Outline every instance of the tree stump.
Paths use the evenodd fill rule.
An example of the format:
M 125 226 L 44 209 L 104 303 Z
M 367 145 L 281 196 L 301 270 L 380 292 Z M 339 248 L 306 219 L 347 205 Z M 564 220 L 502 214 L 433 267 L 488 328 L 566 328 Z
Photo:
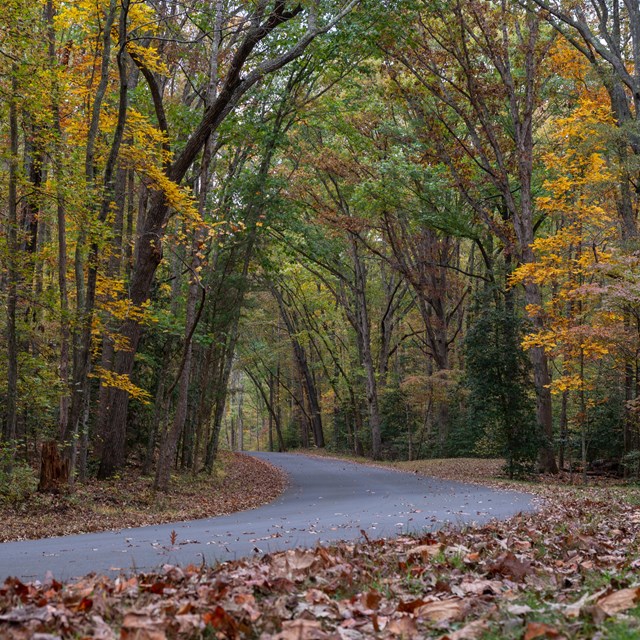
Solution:
M 40 478 L 38 487 L 38 491 L 43 492 L 58 492 L 68 484 L 69 474 L 69 466 L 68 461 L 63 460 L 58 450 L 57 442 L 54 440 L 43 443 L 41 453 L 41 463 Z

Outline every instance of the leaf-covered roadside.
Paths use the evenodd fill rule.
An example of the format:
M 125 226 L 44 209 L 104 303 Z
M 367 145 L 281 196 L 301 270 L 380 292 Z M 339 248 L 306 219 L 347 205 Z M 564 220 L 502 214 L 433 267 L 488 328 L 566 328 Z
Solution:
M 368 540 L 365 534 L 359 543 L 286 552 L 224 564 L 212 569 L 166 567 L 159 574 L 111 579 L 92 575 L 74 584 L 62 585 L 51 579 L 44 583 L 26 585 L 10 578 L 0 590 L 0 637 L 11 639 L 36 637 L 81 638 L 155 640 L 167 638 L 272 638 L 279 640 L 358 640 L 366 638 L 447 638 L 451 640 L 471 640 L 483 638 L 632 638 L 640 635 L 640 580 L 639 576 L 640 490 L 631 488 L 549 489 L 541 511 L 480 527 L 385 541 Z
M 369 466 L 379 466 L 387 469 L 391 468 L 406 472 L 460 482 L 468 482 L 494 486 L 498 488 L 512 486 L 517 490 L 523 490 L 522 483 L 509 483 L 506 479 L 504 471 L 505 465 L 505 460 L 498 458 L 440 458 L 413 460 L 385 461 L 373 461 L 364 457 L 349 455 L 324 449 L 299 449 L 295 453 L 325 458 L 331 458 L 348 461 Z
M 0 542 L 15 540 L 58 536 L 210 517 L 258 507 L 275 499 L 284 490 L 287 480 L 283 471 L 264 461 L 250 456 L 220 451 L 215 475 L 211 476 L 176 475 L 171 493 L 153 492 L 150 478 L 142 476 L 132 468 L 126 477 L 102 482 L 91 480 L 85 484 L 77 484 L 73 492 L 60 494 L 33 494 L 27 499 L 15 504 L 0 504 L 0 516 L 2 523 Z

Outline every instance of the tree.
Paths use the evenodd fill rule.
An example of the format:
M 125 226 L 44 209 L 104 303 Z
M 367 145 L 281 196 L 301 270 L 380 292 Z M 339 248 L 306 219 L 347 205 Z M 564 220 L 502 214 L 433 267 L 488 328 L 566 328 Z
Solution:
M 509 478 L 533 470 L 539 449 L 538 434 L 535 428 L 535 415 L 533 399 L 530 394 L 530 373 L 525 352 L 521 348 L 523 322 L 517 315 L 513 291 L 504 298 L 495 288 L 487 287 L 476 299 L 473 320 L 465 339 L 465 365 L 464 384 L 469 393 L 466 404 L 468 430 L 473 436 L 476 454 L 505 456 Z
M 635 125 L 640 117 L 640 10 L 638 3 L 615 0 L 590 0 L 567 6 L 555 1 L 543 0 L 533 0 L 528 6 L 533 10 L 544 9 L 546 18 L 563 36 L 567 41 L 589 61 L 609 96 L 612 111 L 621 134 L 615 146 L 620 166 L 617 205 L 623 239 L 629 241 L 637 236 L 637 197 L 634 186 L 638 170 L 627 162 L 628 154 L 639 155 L 640 145 Z
M 140 307 L 148 299 L 156 269 L 162 259 L 162 239 L 171 208 L 171 200 L 167 191 L 171 184 L 180 183 L 210 137 L 247 92 L 265 76 L 276 71 L 300 56 L 316 37 L 330 30 L 355 6 L 356 0 L 348 2 L 326 18 L 326 14 L 321 18 L 315 5 L 305 8 L 299 4 L 277 0 L 272 3 L 260 2 L 252 12 L 239 14 L 240 20 L 236 32 L 240 37 L 229 58 L 228 66 L 220 76 L 224 78 L 213 101 L 204 111 L 201 119 L 174 159 L 163 168 L 163 177 L 168 181 L 165 189 L 160 188 L 152 191 L 142 227 L 139 231 L 135 262 L 130 283 L 130 296 L 133 306 Z M 99 477 L 109 477 L 123 464 L 128 400 L 127 392 L 117 389 L 110 404 L 106 409 L 109 430 L 105 437 L 99 473 Z M 119 331 L 128 344 L 127 349 L 116 352 L 113 364 L 113 372 L 119 376 L 127 376 L 131 374 L 142 327 L 136 319 L 129 319 L 122 324 Z M 306 16 L 307 25 L 289 46 L 261 60 L 253 54 L 261 49 L 289 23 Z M 157 119 L 162 129 L 165 110 L 157 85 L 157 81 L 151 72 L 144 74 L 154 101 Z
M 537 238 L 532 245 L 536 260 L 517 269 L 511 282 L 533 282 L 549 287 L 550 293 L 544 305 L 526 307 L 531 318 L 538 318 L 535 329 L 524 340 L 525 347 L 543 349 L 549 356 L 562 360 L 561 373 L 552 381 L 551 390 L 557 393 L 576 393 L 578 400 L 577 422 L 581 436 L 582 467 L 585 473 L 587 465 L 587 431 L 589 397 L 599 367 L 611 354 L 611 340 L 620 330 L 623 318 L 602 305 L 602 296 L 607 286 L 603 274 L 610 272 L 610 264 L 616 260 L 610 246 L 617 234 L 615 222 L 615 181 L 612 174 L 607 170 L 602 136 L 598 134 L 602 126 L 611 124 L 611 115 L 608 107 L 583 95 L 572 115 L 555 120 L 553 138 L 557 143 L 556 149 L 546 154 L 544 159 L 550 175 L 544 185 L 547 194 L 538 198 L 538 206 L 556 220 L 557 226 L 554 233 Z
M 389 49 L 389 73 L 423 128 L 423 135 L 435 143 L 437 160 L 447 167 L 451 182 L 474 213 L 520 263 L 531 263 L 534 259 L 531 247 L 537 222 L 533 192 L 536 116 L 544 100 L 543 89 L 550 70 L 545 64 L 554 37 L 545 31 L 545 24 L 539 16 L 511 6 L 506 2 L 490 5 L 464 0 L 457 0 L 447 7 L 420 3 L 420 10 L 412 16 L 413 28 L 403 43 Z M 542 348 L 531 348 L 530 353 L 537 396 L 537 418 L 543 441 L 540 464 L 545 471 L 557 471 L 552 445 L 553 429 L 548 359 Z M 524 285 L 527 304 L 541 305 L 542 295 L 539 285 L 530 282 Z

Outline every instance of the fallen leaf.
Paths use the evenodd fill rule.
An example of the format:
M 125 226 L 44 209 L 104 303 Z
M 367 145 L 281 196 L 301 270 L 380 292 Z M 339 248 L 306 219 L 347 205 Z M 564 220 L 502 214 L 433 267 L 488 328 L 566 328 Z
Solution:
M 36 607 L 31 605 L 23 608 L 17 608 L 2 615 L 0 615 L 0 621 L 15 623 L 24 623 L 33 620 L 41 622 L 46 622 L 52 619 L 53 615 L 53 609 L 49 607 Z
M 522 615 L 526 615 L 534 611 L 530 606 L 526 605 L 510 605 L 506 607 L 507 612 L 513 615 L 519 616 Z
M 211 611 L 207 612 L 202 615 L 202 621 L 213 628 L 221 631 L 226 634 L 227 637 L 232 638 L 237 637 L 237 623 L 222 607 L 217 606 Z
M 519 560 L 513 553 L 509 552 L 500 556 L 489 568 L 492 573 L 496 573 L 504 576 L 510 578 L 515 581 L 521 581 L 527 576 L 533 573 L 531 562 L 527 560 L 525 561 Z
M 120 635 L 120 640 L 166 640 L 166 634 L 161 621 L 152 618 L 144 612 L 130 612 L 125 615 L 122 623 Z
M 523 640 L 533 640 L 539 638 L 559 638 L 560 633 L 557 629 L 545 623 L 529 622 L 526 628 Z
M 327 640 L 330 635 L 323 631 L 321 625 L 318 621 L 312 620 L 298 619 L 300 620 L 284 621 L 282 625 L 282 631 L 274 636 L 272 640 Z
M 93 640 L 116 640 L 116 636 L 114 632 L 106 623 L 101 616 L 95 615 L 91 617 L 93 623 L 92 636 Z
M 440 544 L 431 544 L 427 545 L 421 545 L 414 547 L 407 552 L 407 558 L 414 558 L 418 556 L 424 561 L 426 561 L 440 552 L 442 548 Z
M 415 620 L 407 616 L 405 616 L 393 620 L 387 625 L 386 631 L 399 637 L 405 639 L 413 638 L 418 632 Z
M 202 637 L 202 631 L 205 626 L 200 615 L 192 614 L 183 614 L 181 615 L 176 615 L 174 619 L 178 626 L 177 633 L 178 637 Z
M 451 589 L 458 595 L 497 595 L 501 593 L 503 585 L 500 581 L 492 580 L 473 580 L 475 581 L 464 582 Z
M 457 619 L 462 616 L 464 607 L 462 601 L 458 598 L 452 598 L 444 600 L 431 602 L 418 607 L 415 611 L 416 616 L 436 622 L 448 621 Z
M 589 600 L 589 594 L 585 593 L 579 600 L 565 607 L 564 612 L 565 615 L 570 618 L 577 618 L 580 614 L 587 601 Z
M 376 591 L 370 591 L 361 596 L 360 600 L 366 609 L 373 610 L 377 609 L 383 597 Z
M 612 616 L 634 607 L 640 601 L 640 587 L 628 588 L 616 591 L 600 598 L 596 602 L 594 609 L 594 617 L 598 622 L 608 616 Z
M 468 624 L 462 628 L 452 633 L 442 636 L 439 640 L 477 640 L 484 632 L 488 627 L 488 623 L 484 620 L 477 620 Z
M 425 601 L 422 599 L 416 599 L 409 601 L 401 601 L 397 607 L 397 611 L 400 612 L 412 613 L 419 607 L 425 604 Z

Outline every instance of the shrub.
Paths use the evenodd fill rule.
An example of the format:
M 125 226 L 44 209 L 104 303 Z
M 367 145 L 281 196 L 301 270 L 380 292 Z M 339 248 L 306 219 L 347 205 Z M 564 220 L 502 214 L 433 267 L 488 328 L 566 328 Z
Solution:
M 6 504 L 14 504 L 22 501 L 29 497 L 36 490 L 37 484 L 37 477 L 32 468 L 25 462 L 17 459 L 15 446 L 3 444 L 0 447 L 0 502 Z

